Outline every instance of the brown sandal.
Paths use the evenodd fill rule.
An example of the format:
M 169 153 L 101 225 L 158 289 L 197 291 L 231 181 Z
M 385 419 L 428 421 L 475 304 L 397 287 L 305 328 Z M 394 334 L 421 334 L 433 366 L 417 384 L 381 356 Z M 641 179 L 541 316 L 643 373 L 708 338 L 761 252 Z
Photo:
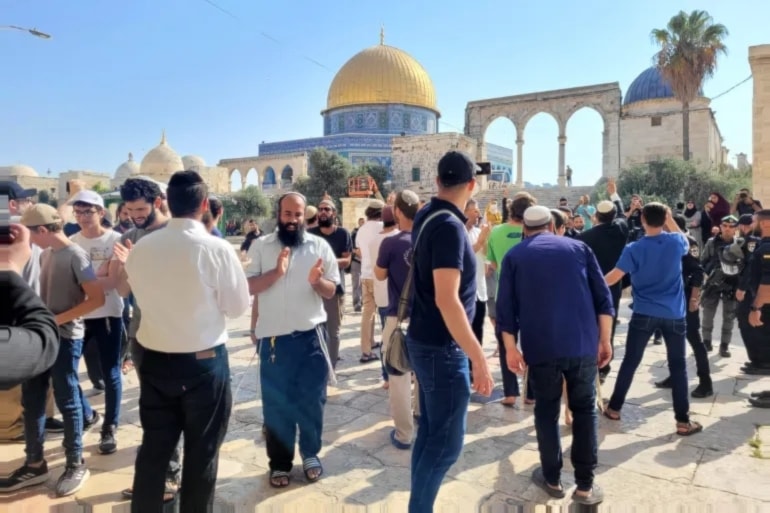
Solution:
M 602 412 L 605 417 L 611 420 L 616 421 L 620 421 L 621 417 L 620 412 L 617 412 L 608 408 L 605 408 L 603 412 Z
M 703 430 L 703 426 L 699 423 L 694 421 L 691 421 L 687 423 L 677 423 L 677 435 L 684 436 L 690 436 L 698 433 Z

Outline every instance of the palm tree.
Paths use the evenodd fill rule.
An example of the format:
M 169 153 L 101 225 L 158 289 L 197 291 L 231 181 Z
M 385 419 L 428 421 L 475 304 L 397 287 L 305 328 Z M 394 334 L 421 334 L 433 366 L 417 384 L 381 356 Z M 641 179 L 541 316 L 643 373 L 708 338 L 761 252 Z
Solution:
M 690 157 L 689 142 L 689 105 L 697 96 L 706 77 L 712 77 L 716 69 L 718 55 L 728 53 L 724 41 L 729 32 L 723 24 L 715 24 L 707 11 L 695 10 L 688 14 L 682 11 L 670 19 L 665 29 L 654 29 L 650 35 L 660 48 L 654 59 L 662 76 L 670 85 L 676 98 L 682 103 L 683 133 L 683 158 L 688 161 Z

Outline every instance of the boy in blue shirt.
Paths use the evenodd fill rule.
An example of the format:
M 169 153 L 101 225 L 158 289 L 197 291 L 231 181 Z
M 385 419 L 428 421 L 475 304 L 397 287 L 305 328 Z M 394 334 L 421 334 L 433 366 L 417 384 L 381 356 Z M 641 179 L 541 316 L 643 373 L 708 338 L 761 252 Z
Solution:
M 626 351 L 617 378 L 615 388 L 604 415 L 611 420 L 620 420 L 620 412 L 633 379 L 634 373 L 641 362 L 644 350 L 650 338 L 656 330 L 661 330 L 665 342 L 678 435 L 687 436 L 700 432 L 703 428 L 699 423 L 690 420 L 685 353 L 686 316 L 684 287 L 682 277 L 682 258 L 689 252 L 689 242 L 672 217 L 671 210 L 663 204 L 653 202 L 645 205 L 642 210 L 641 221 L 644 228 L 645 236 L 625 248 L 615 268 L 605 276 L 609 287 L 621 280 L 626 273 L 630 275 L 633 298 L 633 312 L 629 325 L 626 342 Z

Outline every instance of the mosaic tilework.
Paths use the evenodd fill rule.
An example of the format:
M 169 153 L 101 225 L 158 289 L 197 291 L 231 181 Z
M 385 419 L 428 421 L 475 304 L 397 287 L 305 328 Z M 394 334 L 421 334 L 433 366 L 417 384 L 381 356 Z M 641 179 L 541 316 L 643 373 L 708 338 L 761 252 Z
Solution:
M 352 133 L 391 134 L 396 135 L 404 132 L 409 135 L 421 135 L 435 133 L 438 119 L 436 113 L 427 109 L 402 105 L 372 105 L 335 109 L 324 114 L 324 135 L 332 135 Z

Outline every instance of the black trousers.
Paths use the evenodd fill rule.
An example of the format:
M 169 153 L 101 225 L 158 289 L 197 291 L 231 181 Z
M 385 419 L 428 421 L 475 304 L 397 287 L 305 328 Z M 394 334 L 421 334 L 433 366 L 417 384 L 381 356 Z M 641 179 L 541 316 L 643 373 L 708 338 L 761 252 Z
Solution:
M 131 513 L 162 513 L 167 466 L 183 432 L 184 434 L 184 464 L 180 497 L 180 511 L 187 513 L 209 513 L 213 511 L 219 451 L 227 431 L 232 405 L 228 357 L 226 347 L 222 344 L 210 350 L 193 353 L 163 353 L 145 349 L 139 369 L 141 378 L 139 407 L 143 433 L 142 443 L 136 460 Z
M 483 345 L 483 333 L 484 323 L 487 311 L 487 301 L 481 301 L 477 299 L 475 315 L 472 321 L 472 329 L 474 334 L 480 345 Z M 469 369 L 471 382 L 473 381 L 472 366 L 470 359 L 469 360 Z
M 737 310 L 737 318 L 740 331 L 748 357 L 752 364 L 762 366 L 770 366 L 770 305 L 765 305 L 762 310 L 762 318 L 763 325 L 759 327 L 752 327 L 748 322 L 750 312 L 750 308 L 753 302 L 754 297 L 746 297 L 743 301 L 739 303 Z

